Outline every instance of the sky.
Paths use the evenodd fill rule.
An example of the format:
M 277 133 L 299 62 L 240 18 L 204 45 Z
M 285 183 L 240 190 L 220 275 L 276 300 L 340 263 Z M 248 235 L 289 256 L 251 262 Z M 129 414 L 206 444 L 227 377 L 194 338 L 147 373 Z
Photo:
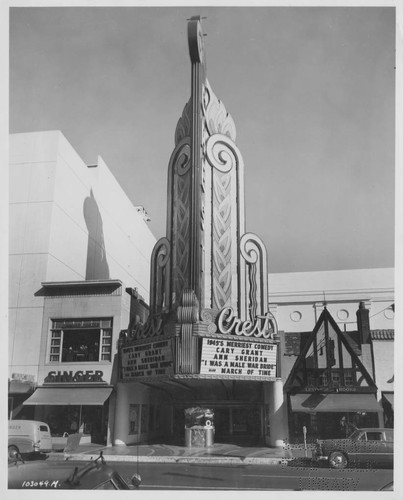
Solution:
M 168 162 L 174 147 L 175 126 L 190 95 L 191 69 L 187 43 L 187 19 L 193 15 L 203 15 L 208 81 L 234 120 L 237 131 L 236 142 L 244 159 L 245 179 L 246 230 L 261 236 L 268 250 L 269 273 L 394 267 L 395 153 L 395 9 L 391 7 L 196 7 L 32 7 L 15 7 L 10 10 L 9 91 L 9 128 L 11 133 L 60 129 L 87 165 L 96 163 L 98 154 L 102 157 L 134 205 L 143 205 L 151 218 L 149 225 L 156 238 L 165 237 Z

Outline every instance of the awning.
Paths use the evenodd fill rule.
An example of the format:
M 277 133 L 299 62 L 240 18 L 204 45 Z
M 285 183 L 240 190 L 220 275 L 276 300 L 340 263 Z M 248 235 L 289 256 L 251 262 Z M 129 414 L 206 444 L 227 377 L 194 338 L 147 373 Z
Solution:
M 292 411 L 297 412 L 357 412 L 361 411 L 370 412 L 379 412 L 383 410 L 373 394 L 358 394 L 354 393 L 348 394 L 331 394 L 315 393 L 313 394 L 298 394 L 291 397 L 291 403 Z
M 9 387 L 8 392 L 14 394 L 25 394 L 33 391 L 33 382 L 27 381 L 11 380 L 9 383 Z
M 64 388 L 58 387 L 40 387 L 42 388 L 37 388 L 30 398 L 23 402 L 24 405 L 103 405 L 110 395 L 113 388 L 109 387 L 68 387 Z
M 394 411 L 394 393 L 382 393 L 383 396 L 391 406 Z

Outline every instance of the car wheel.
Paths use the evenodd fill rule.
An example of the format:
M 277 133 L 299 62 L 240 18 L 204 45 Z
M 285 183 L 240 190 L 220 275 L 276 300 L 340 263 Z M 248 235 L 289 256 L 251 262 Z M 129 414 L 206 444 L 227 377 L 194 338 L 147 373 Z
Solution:
M 329 459 L 329 464 L 331 468 L 340 469 L 344 469 L 347 465 L 348 461 L 346 457 L 343 453 L 339 451 L 335 451 L 330 454 Z
M 8 448 L 8 458 L 13 460 L 16 459 L 19 453 L 19 451 L 18 447 L 14 445 L 10 445 Z

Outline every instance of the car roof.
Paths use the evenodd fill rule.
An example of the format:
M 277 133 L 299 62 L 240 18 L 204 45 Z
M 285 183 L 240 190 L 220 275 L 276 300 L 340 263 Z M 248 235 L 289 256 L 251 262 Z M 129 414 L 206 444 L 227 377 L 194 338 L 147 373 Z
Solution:
M 356 430 L 361 431 L 369 431 L 373 432 L 377 431 L 381 432 L 385 431 L 389 432 L 393 432 L 394 429 L 392 428 L 376 428 L 373 427 L 369 428 L 360 428 Z
M 9 420 L 8 423 L 9 426 L 19 424 L 17 425 L 26 424 L 31 424 L 29 425 L 35 424 L 44 425 L 48 425 L 46 422 L 34 420 L 27 420 L 23 419 L 21 420 Z
M 105 462 L 99 461 L 93 461 L 79 465 L 66 461 L 37 461 L 25 463 L 20 462 L 9 464 L 8 471 L 9 488 L 22 488 L 22 481 L 47 481 L 51 483 L 58 480 L 60 484 L 59 489 L 81 488 L 91 489 L 100 484 L 109 480 L 116 474 L 113 468 L 109 467 Z

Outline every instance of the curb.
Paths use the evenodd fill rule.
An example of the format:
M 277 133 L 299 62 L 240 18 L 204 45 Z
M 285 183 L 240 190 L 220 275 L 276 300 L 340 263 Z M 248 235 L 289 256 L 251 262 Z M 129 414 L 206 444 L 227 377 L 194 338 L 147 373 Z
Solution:
M 260 465 L 280 464 L 287 465 L 290 459 L 281 457 L 255 458 L 257 457 L 222 457 L 168 456 L 139 456 L 139 457 L 131 455 L 103 455 L 106 462 L 128 462 L 151 463 L 185 463 L 208 464 L 251 464 Z M 55 458 L 61 460 L 88 461 L 97 457 L 98 456 L 95 452 L 94 454 L 68 454 Z

